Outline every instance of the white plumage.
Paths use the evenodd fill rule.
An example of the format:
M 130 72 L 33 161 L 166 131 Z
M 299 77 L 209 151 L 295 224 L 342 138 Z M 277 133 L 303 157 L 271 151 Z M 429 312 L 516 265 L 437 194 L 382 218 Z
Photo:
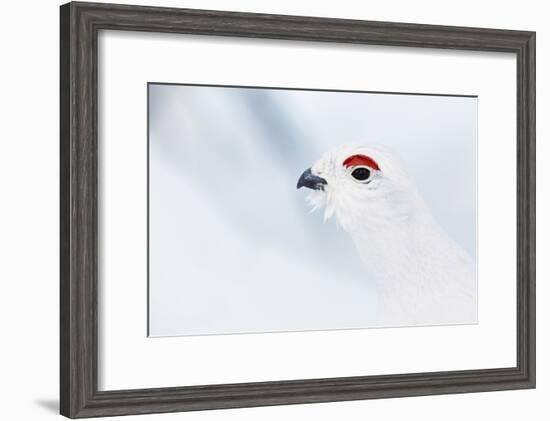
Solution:
M 437 223 L 398 159 L 389 150 L 379 147 L 353 146 L 338 148 L 327 153 L 301 176 L 297 188 L 304 186 L 313 189 L 307 198 L 315 209 L 323 207 L 325 221 L 334 216 L 338 223 L 351 237 L 366 268 L 375 280 L 378 297 L 378 324 L 389 326 L 406 325 L 477 323 L 477 290 L 475 262 Z

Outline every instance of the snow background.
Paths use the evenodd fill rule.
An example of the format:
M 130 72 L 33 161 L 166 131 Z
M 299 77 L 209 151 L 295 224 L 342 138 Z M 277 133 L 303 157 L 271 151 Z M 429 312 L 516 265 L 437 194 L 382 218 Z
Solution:
M 376 327 L 376 294 L 350 239 L 332 220 L 324 225 L 320 211 L 312 214 L 305 200 L 306 192 L 295 188 L 298 176 L 327 150 L 342 144 L 371 143 L 386 145 L 398 153 L 439 223 L 472 256 L 476 256 L 476 179 L 477 99 L 460 97 L 231 88 L 149 84 L 149 336 L 164 336 Z

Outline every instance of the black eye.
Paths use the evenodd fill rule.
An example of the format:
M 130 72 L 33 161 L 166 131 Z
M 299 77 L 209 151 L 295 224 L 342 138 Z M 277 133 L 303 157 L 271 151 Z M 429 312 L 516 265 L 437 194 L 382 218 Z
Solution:
M 364 167 L 359 167 L 355 169 L 354 169 L 351 174 L 356 180 L 360 181 L 364 181 L 368 180 L 371 174 L 371 172 L 368 168 Z

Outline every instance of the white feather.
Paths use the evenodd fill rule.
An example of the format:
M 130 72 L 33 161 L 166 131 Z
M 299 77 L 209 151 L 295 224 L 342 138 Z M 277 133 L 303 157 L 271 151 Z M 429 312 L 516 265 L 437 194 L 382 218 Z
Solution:
M 339 224 L 351 237 L 366 268 L 374 277 L 379 298 L 378 313 L 380 324 L 388 325 L 464 324 L 477 322 L 477 295 L 476 268 L 473 260 L 437 223 L 397 158 L 389 150 L 379 147 L 353 146 L 339 148 L 326 154 L 312 166 L 312 173 L 328 181 L 324 191 L 311 191 L 307 199 L 314 209 L 325 208 L 324 217 L 325 221 L 334 216 Z M 372 178 L 368 184 L 359 183 L 350 176 L 351 169 L 344 167 L 342 163 L 348 157 L 357 154 L 367 155 L 378 163 L 381 171 L 373 171 Z

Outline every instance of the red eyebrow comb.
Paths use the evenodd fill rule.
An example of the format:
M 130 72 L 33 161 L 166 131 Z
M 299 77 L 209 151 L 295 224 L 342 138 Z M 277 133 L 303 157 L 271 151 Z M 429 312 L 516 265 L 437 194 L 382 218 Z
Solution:
M 378 166 L 377 162 L 368 156 L 364 155 L 353 155 L 344 160 L 343 164 L 346 168 L 354 166 L 367 166 L 371 168 L 376 170 L 380 170 L 379 166 Z

